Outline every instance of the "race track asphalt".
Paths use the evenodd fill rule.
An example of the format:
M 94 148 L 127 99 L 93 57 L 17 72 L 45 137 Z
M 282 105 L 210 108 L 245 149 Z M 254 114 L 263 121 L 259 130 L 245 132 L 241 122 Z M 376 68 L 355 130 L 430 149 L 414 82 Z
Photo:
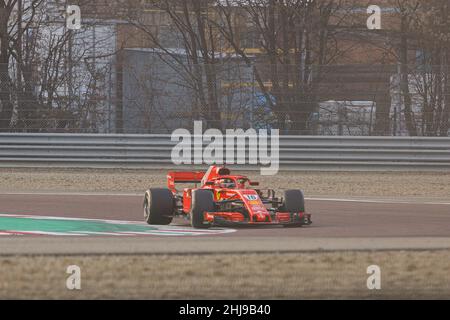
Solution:
M 41 237 L 31 239 L 20 237 L 0 237 L 0 254 L 71 254 L 94 253 L 171 253 L 220 251 L 225 252 L 250 251 L 350 250 L 391 249 L 450 249 L 450 203 L 446 202 L 387 201 L 324 199 L 308 199 L 307 204 L 308 213 L 313 214 L 313 226 L 302 228 L 282 228 L 278 227 L 250 229 L 242 228 L 233 233 L 193 238 L 174 238 L 155 236 L 143 238 L 129 238 L 125 239 L 92 237 L 75 240 L 74 239 Z M 142 197 L 135 195 L 31 194 L 0 194 L 0 214 L 15 214 L 39 216 L 142 221 Z M 174 225 L 187 226 L 189 222 L 176 218 Z

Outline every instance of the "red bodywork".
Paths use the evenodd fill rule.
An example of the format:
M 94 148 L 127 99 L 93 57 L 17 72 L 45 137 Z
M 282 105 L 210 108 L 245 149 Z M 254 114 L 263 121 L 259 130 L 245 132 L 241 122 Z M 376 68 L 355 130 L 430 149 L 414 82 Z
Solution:
M 230 170 L 222 167 L 211 166 L 207 172 L 169 172 L 167 177 L 168 179 L 168 187 L 173 193 L 177 200 L 178 213 L 186 216 L 190 214 L 192 197 L 192 191 L 199 189 L 211 190 L 214 195 L 214 200 L 217 210 L 213 212 L 204 212 L 204 218 L 205 222 L 220 225 L 238 225 L 242 224 L 249 225 L 295 225 L 299 226 L 311 224 L 311 215 L 304 212 L 283 212 L 281 205 L 283 199 L 276 198 L 273 190 L 264 190 L 253 188 L 260 184 L 250 181 L 246 176 L 236 175 L 231 175 Z M 181 183 L 188 183 L 195 184 L 196 188 L 185 188 L 181 193 L 176 189 L 176 185 Z

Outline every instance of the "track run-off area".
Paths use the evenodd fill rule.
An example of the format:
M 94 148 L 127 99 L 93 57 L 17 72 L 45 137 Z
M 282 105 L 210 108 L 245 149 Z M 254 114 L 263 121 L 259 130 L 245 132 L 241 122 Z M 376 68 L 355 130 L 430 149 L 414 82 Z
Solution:
M 142 196 L 136 194 L 30 193 L 0 193 L 0 254 L 17 254 L 136 253 L 177 253 L 299 251 L 330 250 L 444 249 L 450 248 L 450 201 L 425 200 L 358 198 L 347 199 L 333 198 L 307 198 L 307 211 L 313 215 L 313 226 L 301 228 L 268 227 L 231 229 L 215 228 L 208 230 L 196 230 L 191 228 L 187 220 L 177 219 L 169 226 L 149 226 L 143 222 Z M 38 236 L 30 240 L 29 235 Z

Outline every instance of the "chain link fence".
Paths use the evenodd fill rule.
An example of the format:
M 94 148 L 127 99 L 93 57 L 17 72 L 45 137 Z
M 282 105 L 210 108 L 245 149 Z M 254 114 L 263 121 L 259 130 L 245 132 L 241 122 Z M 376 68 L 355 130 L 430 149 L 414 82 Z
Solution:
M 91 133 L 170 133 L 179 128 L 191 128 L 194 121 L 203 121 L 205 128 L 280 129 L 281 134 L 363 136 L 380 135 L 405 136 L 409 135 L 408 119 L 405 113 L 405 100 L 396 66 L 373 67 L 349 66 L 328 66 L 311 72 L 309 81 L 300 80 L 295 65 L 274 70 L 272 65 L 249 65 L 232 59 L 224 60 L 214 65 L 199 65 L 200 72 L 185 67 L 183 63 L 175 64 L 155 51 L 131 49 L 123 52 L 120 65 L 115 62 L 107 63 L 70 65 L 71 75 L 53 79 L 54 83 L 33 74 L 24 78 L 35 79 L 32 83 L 12 83 L 10 76 L 1 79 L 1 83 L 8 82 L 9 86 L 2 85 L 0 95 L 1 132 Z M 438 136 L 449 135 L 449 101 L 446 89 L 447 73 L 443 71 L 438 82 L 438 75 L 427 73 L 409 73 L 408 93 L 410 102 L 410 120 L 420 136 Z M 273 82 L 275 77 L 284 81 Z M 9 105 L 11 112 L 5 112 Z
M 301 135 L 378 136 L 448 136 L 450 125 L 450 59 L 444 46 L 435 48 L 444 42 L 427 32 L 427 39 L 419 38 L 421 30 L 416 30 L 416 39 L 402 47 L 403 34 L 395 29 L 374 35 L 360 25 L 367 18 L 357 8 L 366 8 L 357 1 L 343 7 L 341 2 L 314 2 L 310 5 L 293 6 L 291 2 L 275 2 L 254 7 L 253 0 L 241 6 L 228 6 L 216 1 L 128 1 L 126 7 L 121 0 L 104 3 L 79 0 L 83 15 L 81 30 L 72 30 L 67 27 L 65 18 L 66 2 L 52 1 L 23 2 L 0 15 L 0 24 L 11 37 L 10 42 L 0 41 L 0 132 L 91 133 L 170 133 L 179 128 L 192 128 L 194 121 L 202 121 L 205 128 L 279 129 L 282 134 Z M 257 24 L 264 15 L 272 15 L 272 26 Z M 418 15 L 414 18 L 425 26 L 428 18 Z M 401 23 L 400 16 L 393 14 L 390 19 Z M 402 59 L 392 52 L 402 53 Z

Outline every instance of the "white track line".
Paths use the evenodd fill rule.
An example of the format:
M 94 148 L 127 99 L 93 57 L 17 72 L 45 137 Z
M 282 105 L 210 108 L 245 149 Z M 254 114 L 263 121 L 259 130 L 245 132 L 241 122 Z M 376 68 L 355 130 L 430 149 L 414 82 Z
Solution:
M 138 193 L 111 193 L 89 192 L 0 192 L 0 196 L 3 195 L 28 195 L 33 196 L 31 195 L 42 196 L 119 196 L 138 197 L 142 197 L 143 199 L 143 192 L 142 194 Z
M 381 199 L 362 198 L 358 199 L 344 198 L 329 198 L 313 197 L 309 197 L 305 200 L 314 201 L 346 202 L 365 203 L 373 203 L 396 204 L 411 204 L 434 205 L 450 205 L 450 202 L 445 201 L 441 202 L 437 201 L 427 201 L 423 202 L 419 201 L 403 200 L 385 199 L 379 198 Z M 5 195 L 10 195 L 51 196 L 107 196 L 130 197 L 143 197 L 143 195 L 135 193 L 104 193 L 74 192 L 76 193 L 68 192 L 67 193 L 63 192 L 45 193 L 41 192 L 37 193 L 29 192 L 0 192 L 0 196 Z
M 64 233 L 54 232 L 36 231 L 6 231 L 5 230 L 6 234 L 0 234 L 1 235 L 7 235 L 12 236 L 10 235 L 23 236 L 29 235 L 36 236 L 34 235 L 41 236 L 87 236 L 87 234 L 79 233 Z
M 450 202 L 425 202 L 413 201 L 403 200 L 381 199 L 349 199 L 329 198 L 305 198 L 306 200 L 313 201 L 319 201 L 342 202 L 348 202 L 365 203 L 369 203 L 392 204 L 410 204 L 431 205 L 450 205 Z

